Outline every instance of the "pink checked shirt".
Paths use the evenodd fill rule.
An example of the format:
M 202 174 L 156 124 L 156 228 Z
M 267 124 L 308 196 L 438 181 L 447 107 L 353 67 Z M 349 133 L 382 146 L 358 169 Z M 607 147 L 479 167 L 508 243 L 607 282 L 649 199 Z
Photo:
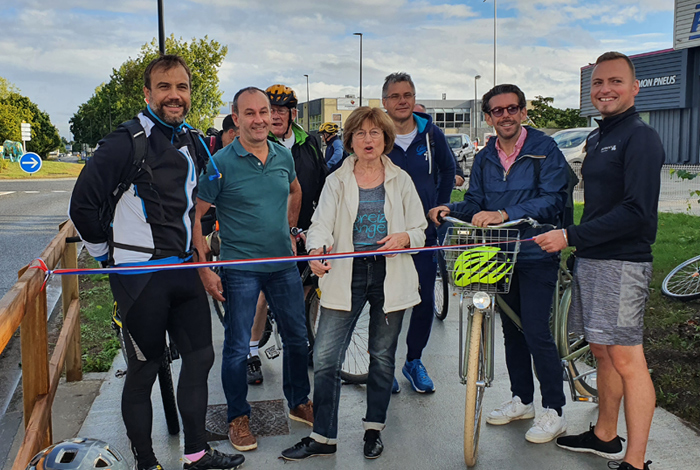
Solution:
M 497 150 L 500 161 L 507 173 L 514 162 L 516 158 L 520 153 L 525 141 L 527 135 L 527 131 L 525 127 L 522 127 L 520 135 L 516 143 L 512 154 L 508 155 L 500 148 L 498 140 L 496 142 L 495 146 Z

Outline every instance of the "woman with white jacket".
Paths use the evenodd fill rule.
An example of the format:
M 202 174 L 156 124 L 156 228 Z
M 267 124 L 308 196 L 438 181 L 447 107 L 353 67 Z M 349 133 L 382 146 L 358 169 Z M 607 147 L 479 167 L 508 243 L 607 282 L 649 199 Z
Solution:
M 288 460 L 299 460 L 312 456 L 336 453 L 338 413 L 341 384 L 340 370 L 355 325 L 366 302 L 370 303 L 369 351 L 370 359 L 367 387 L 367 410 L 364 419 L 364 455 L 368 458 L 378 458 L 383 449 L 380 433 L 384 428 L 394 375 L 395 352 L 405 309 L 419 303 L 418 277 L 410 254 L 337 259 L 330 262 L 310 261 L 310 268 L 320 279 L 319 284 L 322 292 L 320 317 L 314 349 L 314 425 L 312 434 L 294 446 L 282 452 L 282 457 Z M 344 146 L 351 154 L 338 170 L 328 177 L 305 242 L 310 254 L 322 254 L 324 249 L 338 253 L 420 247 L 424 246 L 427 223 L 418 194 L 409 175 L 391 162 L 384 152 L 394 147 L 395 131 L 391 119 L 378 108 L 359 107 L 349 117 L 345 125 Z

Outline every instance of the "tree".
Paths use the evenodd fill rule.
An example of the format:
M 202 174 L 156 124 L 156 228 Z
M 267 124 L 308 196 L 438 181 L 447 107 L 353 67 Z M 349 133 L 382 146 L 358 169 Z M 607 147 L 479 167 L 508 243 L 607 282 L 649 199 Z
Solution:
M 35 152 L 43 158 L 47 157 L 50 152 L 60 147 L 60 138 L 57 129 L 51 122 L 48 114 L 40 110 L 37 105 L 28 98 L 16 93 L 11 93 L 4 98 L 0 99 L 0 107 L 4 107 L 9 113 L 9 119 L 3 119 L 0 109 L 0 139 L 5 139 L 21 141 L 21 122 L 31 123 L 31 139 L 27 144 L 27 151 Z
M 159 55 L 157 40 L 153 39 L 152 43 L 143 45 L 137 59 L 128 58 L 118 69 L 113 69 L 109 82 L 103 84 L 97 87 L 94 94 L 87 102 L 82 104 L 70 120 L 70 127 L 76 142 L 82 142 L 94 147 L 101 138 L 116 128 L 118 124 L 134 117 L 144 108 L 143 85 L 143 74 L 148 64 Z M 215 41 L 210 41 L 206 35 L 203 39 L 193 39 L 188 43 L 171 35 L 166 41 L 166 53 L 181 55 L 192 71 L 192 105 L 186 121 L 195 128 L 204 129 L 212 126 L 214 118 L 223 104 L 217 73 L 229 49 Z
M 531 103 L 531 107 L 528 111 L 528 117 L 532 120 L 536 127 L 543 128 L 560 128 L 562 129 L 580 127 L 585 127 L 587 124 L 586 118 L 580 116 L 580 112 L 578 109 L 568 108 L 564 110 L 552 106 L 554 99 L 551 97 L 545 97 L 538 95 Z
M 20 93 L 20 90 L 13 84 L 3 77 L 0 76 L 0 99 L 7 97 L 11 93 Z

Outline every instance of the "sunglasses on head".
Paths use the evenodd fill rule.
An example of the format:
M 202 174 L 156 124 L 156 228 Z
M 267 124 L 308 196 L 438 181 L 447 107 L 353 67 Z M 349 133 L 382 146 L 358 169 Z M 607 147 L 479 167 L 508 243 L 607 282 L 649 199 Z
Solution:
M 506 109 L 509 115 L 514 115 L 520 111 L 521 107 L 517 105 L 511 105 L 505 108 L 503 107 L 496 107 L 491 109 L 489 113 L 490 114 L 495 117 L 499 117 L 503 116 L 504 112 Z

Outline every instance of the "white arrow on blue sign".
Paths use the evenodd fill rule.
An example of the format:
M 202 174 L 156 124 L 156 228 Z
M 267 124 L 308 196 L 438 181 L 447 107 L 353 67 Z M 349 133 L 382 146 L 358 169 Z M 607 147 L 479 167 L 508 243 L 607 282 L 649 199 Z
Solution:
M 38 154 L 32 152 L 28 152 L 21 156 L 19 161 L 20 167 L 24 172 L 31 174 L 38 172 L 42 166 L 42 161 Z

